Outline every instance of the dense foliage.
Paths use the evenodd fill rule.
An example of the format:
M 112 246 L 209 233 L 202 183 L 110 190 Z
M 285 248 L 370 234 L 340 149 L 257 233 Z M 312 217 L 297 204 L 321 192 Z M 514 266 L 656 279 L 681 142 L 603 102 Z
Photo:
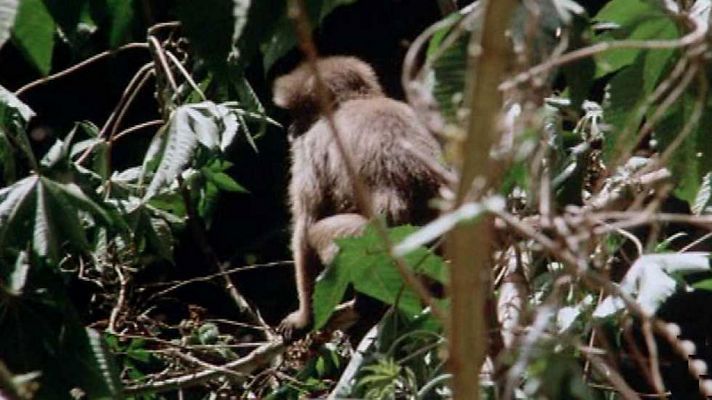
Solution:
M 260 154 L 261 140 L 286 124 L 263 96 L 269 85 L 248 72 L 256 68 L 265 77 L 283 59 L 314 43 L 299 43 L 293 27 L 302 18 L 317 30 L 338 9 L 347 13 L 357 0 L 231 0 L 146 2 L 113 0 L 0 0 L 0 47 L 13 50 L 35 78 L 17 83 L 16 91 L 0 86 L 0 398 L 286 398 L 337 396 L 376 399 L 431 399 L 452 397 L 451 378 L 460 371 L 450 343 L 447 320 L 450 310 L 448 249 L 440 244 L 462 227 L 487 224 L 487 306 L 479 313 L 489 329 L 481 338 L 489 354 L 479 378 L 470 377 L 483 398 L 558 399 L 632 399 L 655 394 L 693 398 L 712 391 L 704 379 L 710 332 L 705 302 L 712 287 L 708 252 L 712 226 L 712 103 L 708 94 L 710 1 L 611 0 L 599 9 L 569 0 L 522 1 L 506 16 L 509 63 L 496 66 L 506 79 L 495 84 L 504 97 L 501 122 L 492 136 L 489 167 L 474 184 L 465 181 L 469 154 L 463 150 L 469 115 L 483 101 L 467 91 L 487 76 L 477 50 L 487 49 L 487 5 L 480 1 L 458 9 L 457 2 L 438 1 L 443 15 L 432 15 L 437 22 L 412 41 L 402 69 L 405 96 L 446 149 L 445 163 L 458 183 L 433 204 L 442 209 L 441 217 L 424 227 L 405 226 L 384 228 L 377 220 L 363 236 L 339 240 L 340 254 L 318 279 L 314 296 L 314 330 L 306 339 L 286 346 L 263 319 L 264 312 L 234 284 L 240 273 L 285 263 L 274 258 L 244 267 L 233 265 L 215 250 L 209 233 L 220 197 L 235 192 L 262 202 L 235 178 L 235 148 Z M 135 69 L 113 111 L 101 120 L 78 120 L 48 147 L 41 144 L 44 132 L 28 94 L 76 75 L 107 58 L 121 59 L 131 52 L 144 52 L 149 61 Z M 389 308 L 376 324 L 348 334 L 324 330 L 341 301 L 355 290 L 385 303 Z M 209 280 L 229 302 L 225 309 L 207 310 L 192 303 L 191 287 Z M 193 246 L 212 270 L 159 274 L 175 265 L 179 246 Z M 445 288 L 446 296 L 422 296 L 403 277 L 414 272 Z M 137 99 L 150 87 L 154 119 L 129 124 Z M 136 138 L 138 132 L 151 132 L 151 140 Z

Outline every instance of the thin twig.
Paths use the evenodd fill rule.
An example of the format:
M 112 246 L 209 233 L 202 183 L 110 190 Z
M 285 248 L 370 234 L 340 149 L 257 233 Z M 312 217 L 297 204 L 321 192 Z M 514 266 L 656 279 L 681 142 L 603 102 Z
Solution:
M 579 349 L 588 362 L 602 375 L 625 400 L 640 400 L 640 396 L 628 385 L 623 377 L 613 368 L 601 358 L 586 350 L 583 346 L 579 346 Z
M 124 136 L 137 131 L 150 127 L 155 126 L 161 126 L 166 122 L 162 120 L 152 120 L 142 123 L 141 123 L 125 129 L 115 134 L 113 138 L 114 142 Z
M 68 75 L 81 69 L 97 61 L 125 50 L 132 49 L 147 49 L 148 45 L 145 43 L 130 43 L 113 50 L 108 50 L 95 55 L 87 59 L 64 70 L 40 79 L 36 80 L 25 85 L 14 92 L 16 96 L 20 97 L 28 91 L 36 87 Z
M 276 357 L 282 353 L 284 349 L 284 344 L 280 341 L 268 343 L 256 349 L 244 357 L 227 363 L 220 366 L 220 370 L 212 369 L 203 370 L 159 381 L 151 382 L 144 384 L 127 386 L 124 390 L 124 395 L 136 395 L 144 393 L 156 393 L 183 388 L 193 387 L 199 385 L 224 374 L 221 370 L 226 369 L 238 373 L 248 375 L 258 368 L 268 364 Z
M 178 69 L 195 92 L 197 92 L 203 101 L 207 100 L 207 98 L 203 91 L 202 91 L 182 64 L 174 54 L 167 50 L 165 52 L 169 59 Z

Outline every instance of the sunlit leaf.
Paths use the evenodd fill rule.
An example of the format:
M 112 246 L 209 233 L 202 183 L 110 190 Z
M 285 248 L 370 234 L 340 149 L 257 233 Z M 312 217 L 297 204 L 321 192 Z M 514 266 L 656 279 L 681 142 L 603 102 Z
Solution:
M 708 253 L 700 252 L 688 252 L 686 253 L 656 254 L 646 254 L 636 260 L 626 274 L 620 284 L 620 289 L 634 298 L 645 312 L 653 315 L 664 301 L 674 293 L 677 287 L 677 281 L 670 275 L 675 274 L 686 274 L 710 270 L 710 261 Z M 607 296 L 599 305 L 594 312 L 593 316 L 599 318 L 605 318 L 626 307 L 622 300 L 614 296 Z

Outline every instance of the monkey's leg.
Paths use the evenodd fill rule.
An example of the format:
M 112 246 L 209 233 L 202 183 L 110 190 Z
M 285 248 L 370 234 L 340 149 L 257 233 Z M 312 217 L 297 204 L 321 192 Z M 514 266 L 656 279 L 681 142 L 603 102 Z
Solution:
M 294 257 L 295 278 L 299 304 L 299 308 L 285 317 L 280 323 L 276 330 L 287 340 L 291 340 L 292 334 L 296 331 L 303 331 L 308 327 L 311 321 L 311 299 L 313 291 L 314 282 L 319 271 L 320 263 L 318 256 L 312 247 L 308 244 L 308 232 L 311 225 L 307 218 L 302 217 L 295 221 L 292 239 L 292 249 Z
M 326 266 L 330 264 L 338 252 L 338 247 L 335 242 L 336 239 L 360 235 L 364 230 L 368 222 L 366 218 L 361 215 L 353 213 L 344 213 L 321 219 L 310 227 L 308 234 L 308 243 L 317 253 L 323 265 Z
M 290 340 L 293 333 L 303 333 L 312 321 L 312 298 L 316 276 L 327 265 L 332 261 L 338 251 L 334 239 L 357 235 L 361 233 L 367 224 L 367 219 L 357 214 L 338 214 L 320 220 L 315 223 L 311 224 L 299 220 L 295 223 L 293 241 L 292 245 L 295 259 L 295 268 L 296 282 L 299 299 L 299 309 L 291 313 L 282 321 L 277 329 L 286 339 Z
M 366 227 L 369 220 L 358 214 L 338 214 L 333 216 L 322 219 L 312 226 L 309 231 L 309 245 L 316 250 L 323 265 L 327 266 L 332 262 L 338 252 L 338 247 L 335 243 L 335 239 L 361 235 Z M 352 327 L 359 331 L 364 329 L 368 330 L 373 324 L 377 322 L 384 309 L 383 303 L 368 296 L 356 293 L 354 299 L 341 304 L 336 308 L 326 327 L 327 330 L 351 330 Z M 363 336 L 365 332 L 350 332 L 358 337 Z

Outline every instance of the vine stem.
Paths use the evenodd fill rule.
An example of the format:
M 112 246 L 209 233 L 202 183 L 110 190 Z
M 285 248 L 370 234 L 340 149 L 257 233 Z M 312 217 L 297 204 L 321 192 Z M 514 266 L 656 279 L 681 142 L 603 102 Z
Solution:
M 97 54 L 85 60 L 66 69 L 56 73 L 31 82 L 23 86 L 14 92 L 16 96 L 20 97 L 28 91 L 36 87 L 66 76 L 79 70 L 101 59 L 111 56 L 128 49 L 148 49 L 148 45 L 145 43 L 140 43 L 130 43 L 113 50 L 108 50 Z

